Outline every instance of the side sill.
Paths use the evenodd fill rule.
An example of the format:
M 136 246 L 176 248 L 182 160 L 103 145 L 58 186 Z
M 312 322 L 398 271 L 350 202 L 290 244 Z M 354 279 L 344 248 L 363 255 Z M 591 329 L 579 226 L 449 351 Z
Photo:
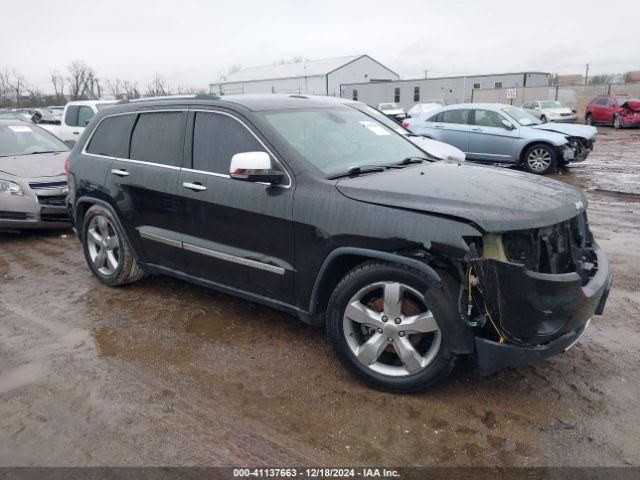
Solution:
M 297 317 L 304 322 L 314 326 L 322 326 L 322 319 L 317 316 L 312 314 L 293 305 L 249 292 L 232 287 L 188 274 L 180 271 L 154 264 L 144 263 L 144 270 L 145 272 L 170 276 L 208 288 L 273 308 Z

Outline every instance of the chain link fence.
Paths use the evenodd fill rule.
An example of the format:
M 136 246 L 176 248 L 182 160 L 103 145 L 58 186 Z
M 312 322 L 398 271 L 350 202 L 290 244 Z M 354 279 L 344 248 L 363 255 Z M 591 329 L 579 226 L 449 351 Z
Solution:
M 496 89 L 477 89 L 472 91 L 472 103 L 505 103 L 520 106 L 529 101 L 548 100 L 555 100 L 559 101 L 568 107 L 576 110 L 579 121 L 584 121 L 585 106 L 595 97 L 601 95 L 627 94 L 632 97 L 640 97 L 640 83 L 629 83 L 623 84 L 578 85 L 570 86 L 530 87 L 520 87 L 516 88 L 517 95 L 515 99 L 507 99 L 508 88 Z

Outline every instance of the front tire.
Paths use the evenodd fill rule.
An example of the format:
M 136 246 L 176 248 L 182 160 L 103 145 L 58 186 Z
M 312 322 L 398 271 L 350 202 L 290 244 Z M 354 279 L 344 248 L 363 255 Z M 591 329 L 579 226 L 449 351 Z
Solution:
M 592 126 L 594 125 L 594 122 L 592 114 L 587 114 L 586 119 L 586 124 Z
M 138 281 L 144 276 L 144 272 L 136 261 L 132 252 L 110 211 L 101 205 L 94 205 L 87 211 L 82 223 L 82 241 L 85 258 L 89 267 L 97 278 L 107 286 L 118 286 Z
M 613 127 L 616 129 L 622 129 L 623 127 L 623 125 L 621 117 L 619 114 L 615 114 L 613 120 Z
M 544 115 L 543 114 L 540 118 L 541 122 L 543 123 L 547 123 L 547 117 Z
M 371 262 L 354 268 L 342 280 L 335 289 L 329 302 L 327 313 L 327 335 L 339 359 L 346 369 L 361 380 L 377 389 L 393 392 L 406 393 L 425 389 L 448 375 L 454 365 L 455 357 L 449 349 L 445 325 L 456 303 L 455 294 L 444 288 L 431 288 L 422 274 L 417 270 L 401 265 L 382 262 Z
M 551 146 L 544 144 L 534 144 L 525 151 L 523 158 L 523 166 L 530 173 L 542 175 L 552 172 L 556 167 L 558 160 L 556 151 Z

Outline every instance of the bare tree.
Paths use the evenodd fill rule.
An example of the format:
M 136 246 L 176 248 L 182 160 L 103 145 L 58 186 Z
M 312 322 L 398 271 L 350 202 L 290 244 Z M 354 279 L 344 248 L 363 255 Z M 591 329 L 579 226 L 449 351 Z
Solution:
M 116 99 L 120 98 L 123 94 L 123 88 L 122 83 L 119 79 L 115 78 L 116 79 L 105 79 L 105 91 Z
M 154 78 L 151 82 L 147 84 L 147 92 L 146 96 L 153 97 L 170 95 L 170 90 L 164 78 L 157 73 L 156 73 Z
M 69 83 L 69 94 L 72 100 L 77 100 L 81 97 L 86 96 L 88 92 L 90 93 L 95 87 L 95 81 L 93 71 L 85 62 L 79 61 L 74 61 L 67 67 L 69 75 L 67 79 Z
M 64 93 L 65 83 L 65 79 L 63 75 L 53 69 L 50 73 L 50 80 L 52 84 L 54 91 L 56 102 L 57 103 L 65 100 Z
M 239 72 L 242 68 L 241 64 L 234 64 L 228 68 L 224 71 L 220 72 L 219 77 L 220 80 L 225 81 L 227 76 Z
M 18 72 L 16 70 L 12 70 L 10 73 L 6 73 L 6 78 L 7 84 L 12 95 L 14 95 L 16 99 L 16 104 L 19 109 L 20 107 L 21 97 L 25 94 L 26 90 L 26 81 L 22 75 Z
M 137 82 L 130 81 L 125 79 L 122 83 L 123 89 L 128 99 L 133 99 L 140 98 L 141 94 L 138 88 Z
M 5 69 L 5 73 L 0 71 L 0 106 L 9 106 L 10 102 L 10 97 L 11 89 L 9 86 L 8 73 Z

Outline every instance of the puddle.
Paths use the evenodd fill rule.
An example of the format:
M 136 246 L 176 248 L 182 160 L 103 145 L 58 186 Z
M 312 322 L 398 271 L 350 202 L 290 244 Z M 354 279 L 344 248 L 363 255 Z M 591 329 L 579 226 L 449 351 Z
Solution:
M 0 374 L 0 394 L 6 393 L 32 383 L 36 383 L 45 377 L 47 370 L 44 366 L 38 363 L 28 363 L 15 368 L 7 372 Z

